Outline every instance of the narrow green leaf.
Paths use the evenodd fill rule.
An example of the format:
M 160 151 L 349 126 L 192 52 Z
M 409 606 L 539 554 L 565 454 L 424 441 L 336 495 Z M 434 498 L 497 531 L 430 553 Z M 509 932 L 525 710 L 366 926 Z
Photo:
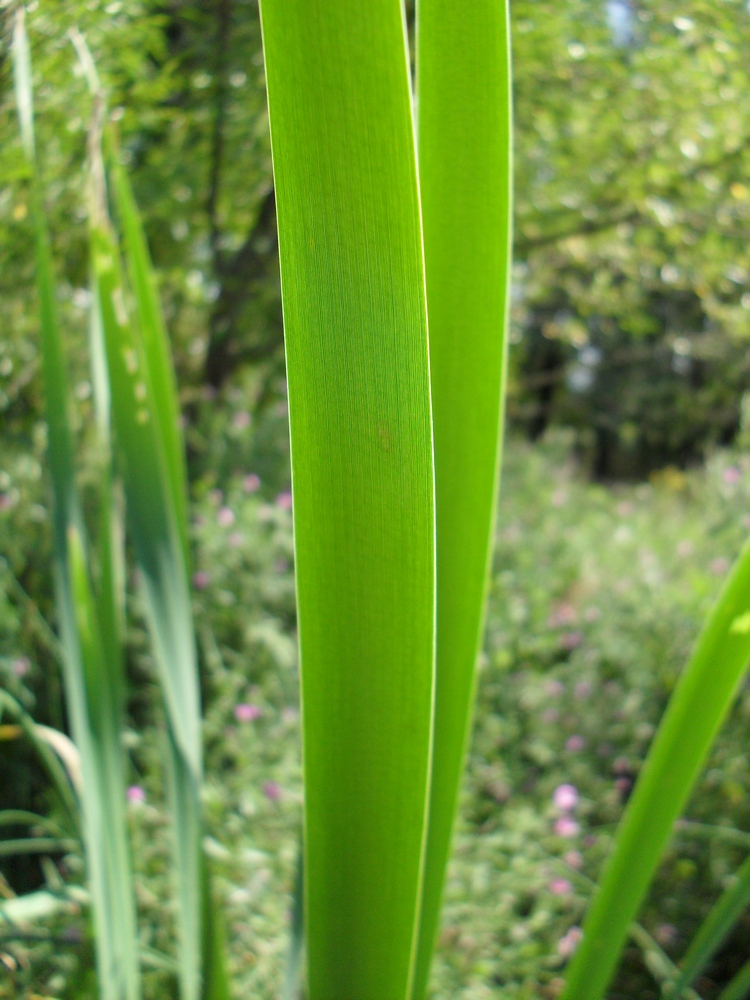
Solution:
M 181 431 L 181 420 L 174 369 L 172 364 L 168 336 L 162 314 L 155 277 L 142 224 L 128 176 L 120 162 L 116 145 L 112 141 L 109 162 L 114 194 L 125 243 L 125 248 L 132 288 L 134 293 L 145 358 L 155 390 L 154 403 L 168 474 L 171 499 L 184 550 L 185 564 L 189 566 L 189 548 L 187 536 L 187 481 L 184 444 Z
M 444 0 L 417 0 L 417 93 L 418 149 L 428 307 L 435 460 L 437 539 L 437 661 L 434 749 L 423 903 L 414 998 L 424 997 L 439 919 L 440 904 L 472 711 L 476 660 L 481 638 L 495 508 L 502 429 L 511 220 L 511 122 L 508 0 L 477 0 L 467 5 Z
M 109 952 L 108 961 L 99 971 L 103 995 L 121 1000 L 136 1000 L 141 995 L 135 909 L 125 813 L 125 779 L 120 738 L 122 714 L 120 664 L 107 662 L 81 538 L 71 525 L 68 535 L 71 583 L 90 720 L 90 744 L 82 754 L 83 777 L 87 815 L 86 833 L 92 890 L 98 945 Z
M 750 960 L 748 960 L 719 995 L 718 1000 L 744 1000 L 750 993 Z
M 0 857 L 28 854 L 43 853 L 51 854 L 58 853 L 69 853 L 78 849 L 80 845 L 78 841 L 54 838 L 28 838 L 0 840 Z
M 35 233 L 48 430 L 48 454 L 54 497 L 55 586 L 61 631 L 66 698 L 82 768 L 83 833 L 95 921 L 97 962 L 100 988 L 106 1000 L 138 1000 L 140 991 L 135 919 L 124 812 L 125 788 L 120 732 L 122 705 L 121 661 L 105 657 L 89 575 L 83 519 L 74 477 L 73 448 L 67 412 L 69 398 L 64 357 L 55 308 L 55 281 L 46 221 L 42 205 L 34 147 L 31 69 L 23 6 L 17 7 L 13 44 L 17 100 L 23 144 L 30 175 L 31 204 Z M 108 649 L 116 640 L 108 639 Z
M 681 963 L 680 974 L 671 993 L 678 998 L 687 986 L 691 985 L 706 966 L 731 931 L 734 925 L 750 902 L 750 857 L 748 857 L 740 869 L 733 883 L 722 894 L 693 938 L 686 954 Z
M 51 833 L 60 834 L 59 825 L 52 820 L 32 812 L 24 810 L 12 809 L 8 809 L 0 811 L 0 826 L 25 825 L 36 826 L 48 829 Z
M 301 841 L 299 852 L 293 892 L 289 948 L 287 958 L 283 992 L 283 1000 L 298 1000 L 300 989 L 300 981 L 302 973 L 304 949 L 304 849 Z
M 33 720 L 16 700 L 5 691 L 0 689 L 0 720 L 6 712 L 16 720 L 36 751 L 60 798 L 70 830 L 80 835 L 79 807 L 71 783 L 60 761 L 46 740 L 38 734 L 38 729 Z
M 95 90 L 95 119 L 89 142 L 90 182 L 90 231 L 95 295 L 101 319 L 110 388 L 109 400 L 133 541 L 144 590 L 146 611 L 168 717 L 168 761 L 174 833 L 178 900 L 180 989 L 184 1000 L 224 1000 L 228 995 L 220 914 L 213 909 L 208 871 L 202 849 L 203 824 L 200 801 L 203 764 L 197 658 L 188 577 L 187 511 L 186 478 L 175 381 L 166 335 L 140 217 L 125 172 L 119 164 L 115 142 L 110 140 L 110 168 L 125 239 L 125 252 L 135 292 L 137 317 L 129 317 L 118 242 L 108 215 L 104 168 L 100 148 L 101 126 L 105 111 L 102 92 Z M 76 46 L 94 66 L 82 36 L 77 36 Z M 95 70 L 88 73 L 93 86 L 99 87 Z
M 744 547 L 704 625 L 692 655 L 674 691 L 624 815 L 616 840 L 583 928 L 583 938 L 567 975 L 562 1000 L 600 1000 L 612 977 L 631 921 L 643 900 L 673 826 L 685 804 L 708 751 L 731 704 L 750 657 L 750 629 L 745 625 L 750 604 L 750 542 Z
M 289 393 L 305 771 L 305 896 L 309 994 L 313 1000 L 403 1000 L 410 993 L 418 922 L 431 740 L 434 663 L 434 505 L 427 332 L 419 202 L 404 23 L 399 0 L 344 0 L 320 4 L 302 0 L 262 0 L 261 9 L 277 202 Z

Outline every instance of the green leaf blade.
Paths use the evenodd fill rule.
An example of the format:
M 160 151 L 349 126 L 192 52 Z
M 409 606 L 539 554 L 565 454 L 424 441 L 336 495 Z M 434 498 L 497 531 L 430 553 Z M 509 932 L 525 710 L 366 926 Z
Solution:
M 703 628 L 687 666 L 679 680 L 653 742 L 617 834 L 614 850 L 607 864 L 583 928 L 583 938 L 568 971 L 562 1000 L 600 1000 L 612 978 L 630 923 L 641 904 L 678 815 L 682 811 L 710 747 L 731 704 L 750 657 L 750 630 L 744 624 L 750 603 L 750 543 L 746 544 Z
M 509 26 L 506 0 L 479 0 L 467 6 L 444 0 L 419 0 L 417 10 L 417 92 L 419 169 L 425 249 L 435 450 L 437 534 L 437 655 L 435 737 L 423 905 L 414 998 L 424 996 L 439 919 L 439 910 L 473 703 L 475 667 L 481 637 L 495 507 L 502 432 L 511 218 L 511 124 Z
M 719 949 L 750 901 L 750 857 L 741 867 L 733 884 L 727 887 L 711 910 L 693 938 L 682 962 L 679 977 L 673 988 L 673 996 L 680 997 L 685 988 L 691 985 L 704 969 L 715 953 Z
M 434 657 L 434 507 L 426 317 L 417 181 L 402 12 L 396 0 L 352 0 L 326 5 L 265 0 L 261 6 L 278 211 L 290 412 L 305 766 L 305 899 L 309 989 L 312 1000 L 402 1000 L 410 989 L 422 862 L 431 731 Z

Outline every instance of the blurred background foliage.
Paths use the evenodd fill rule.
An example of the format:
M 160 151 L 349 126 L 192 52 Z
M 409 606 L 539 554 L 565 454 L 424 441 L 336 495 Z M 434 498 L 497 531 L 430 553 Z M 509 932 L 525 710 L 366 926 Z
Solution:
M 578 923 L 589 890 L 581 876 L 595 876 L 658 716 L 707 606 L 750 523 L 750 467 L 741 452 L 750 442 L 750 10 L 743 0 L 513 0 L 516 125 L 516 223 L 509 416 L 512 431 L 476 732 L 436 974 L 436 996 L 555 997 L 568 931 Z M 33 0 L 27 6 L 35 76 L 39 152 L 58 270 L 61 319 L 69 351 L 83 490 L 95 478 L 91 388 L 86 361 L 88 281 L 84 159 L 91 104 L 67 31 L 84 30 L 109 92 L 159 277 L 179 377 L 192 483 L 196 607 L 207 710 L 208 802 L 219 887 L 228 907 L 232 970 L 240 993 L 272 997 L 280 974 L 301 796 L 297 742 L 295 633 L 285 384 L 274 206 L 257 3 L 253 0 Z M 0 0 L 0 682 L 41 721 L 64 729 L 51 596 L 49 508 L 31 222 L 14 102 L 9 48 L 12 2 Z M 153 947 L 168 948 L 169 926 L 162 903 L 167 851 L 166 817 L 157 776 L 159 716 L 138 601 L 131 597 L 129 733 L 134 781 L 146 797 L 131 807 L 139 868 L 139 908 Z M 643 921 L 675 957 L 741 859 L 738 847 L 687 839 L 674 843 Z M 16 969 L 0 968 L 0 998 L 41 993 L 80 999 L 94 994 L 82 971 L 90 956 L 82 917 L 77 938 L 13 950 Z M 748 822 L 747 695 L 743 694 L 695 798 L 693 818 L 742 827 Z M 33 754 L 0 729 L 1 807 L 55 809 Z M 0 891 L 28 892 L 51 877 L 36 858 L 2 859 Z M 576 835 L 559 837 L 550 796 L 559 782 L 574 782 L 581 795 Z M 707 998 L 734 972 L 750 946 L 747 920 L 708 973 Z M 648 997 L 653 983 L 630 952 L 614 995 Z M 81 879 L 80 861 L 70 856 L 57 864 L 67 880 Z M 152 995 L 167 996 L 164 975 L 152 972 Z
M 513 0 L 517 202 L 510 418 L 531 439 L 560 423 L 577 429 L 576 444 L 597 478 L 636 477 L 667 464 L 683 465 L 701 458 L 709 445 L 730 442 L 739 427 L 741 396 L 750 383 L 745 337 L 750 319 L 750 262 L 746 248 L 750 213 L 749 84 L 750 12 L 742 0 L 600 0 Z M 207 2 L 34 2 L 28 8 L 37 86 L 39 142 L 63 291 L 63 312 L 70 343 L 83 344 L 87 272 L 82 163 L 90 104 L 66 32 L 75 25 L 85 32 L 107 83 L 161 280 L 180 376 L 194 476 L 217 466 L 209 452 L 218 438 L 216 397 L 249 405 L 254 415 L 283 396 L 283 353 L 272 182 L 257 4 L 251 0 L 211 0 Z M 0 416 L 4 437 L 27 437 L 40 411 L 28 215 L 6 44 L 0 56 L 0 298 L 4 331 L 0 358 Z M 84 377 L 76 381 L 81 421 L 91 407 Z M 2 16 L 7 37 L 9 2 Z

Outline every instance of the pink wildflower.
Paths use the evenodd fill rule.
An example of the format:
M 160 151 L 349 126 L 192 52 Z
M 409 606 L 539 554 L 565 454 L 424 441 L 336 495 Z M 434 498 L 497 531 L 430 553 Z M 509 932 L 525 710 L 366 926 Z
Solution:
M 559 836 L 566 838 L 571 838 L 576 836 L 580 830 L 579 824 L 570 816 L 564 815 L 557 820 L 554 825 L 555 833 Z
M 583 643 L 584 637 L 582 633 L 577 631 L 574 631 L 563 634 L 560 638 L 560 643 L 565 649 L 570 650 L 576 649 Z
M 127 788 L 127 798 L 129 802 L 137 804 L 145 803 L 146 795 L 144 789 L 140 786 L 134 785 Z
M 731 485 L 735 485 L 741 480 L 742 476 L 741 472 L 736 466 L 728 466 L 723 472 L 722 476 L 724 483 Z
M 234 707 L 234 715 L 237 721 L 242 722 L 250 722 L 254 721 L 262 716 L 262 711 L 258 705 L 246 703 L 240 703 Z
M 220 526 L 225 527 L 229 527 L 235 523 L 235 515 L 231 508 L 227 506 L 223 506 L 219 511 L 217 515 L 217 521 Z
M 711 562 L 710 567 L 709 567 L 712 574 L 718 576 L 723 576 L 727 571 L 729 567 L 729 561 L 723 557 L 719 557 Z
M 587 681 L 580 681 L 575 685 L 574 692 L 574 697 L 579 700 L 585 700 L 591 695 L 592 689 L 591 683 Z
M 192 580 L 194 588 L 198 590 L 206 589 L 210 582 L 210 575 L 205 571 L 198 571 L 193 574 Z
M 577 789 L 571 784 L 562 784 L 556 788 L 553 794 L 553 802 L 556 808 L 563 812 L 568 812 L 572 810 L 577 806 L 579 798 Z
M 246 493 L 251 493 L 257 492 L 261 485 L 261 481 L 258 475 L 254 473 L 250 473 L 245 476 L 243 480 L 243 487 Z
M 292 494 L 288 491 L 284 491 L 277 496 L 275 502 L 277 507 L 286 510 L 290 510 L 292 507 Z
M 556 877 L 551 880 L 548 885 L 548 889 L 552 894 L 560 896 L 566 895 L 572 891 L 573 887 L 569 880 L 561 877 Z
M 11 664 L 11 668 L 14 675 L 19 678 L 24 677 L 28 672 L 31 666 L 30 660 L 24 655 L 13 660 Z
M 268 781 L 263 786 L 263 793 L 270 801 L 276 801 L 280 799 L 282 792 L 281 787 L 275 781 Z
M 584 749 L 586 745 L 586 742 L 583 736 L 576 734 L 569 737 L 565 745 L 565 749 L 571 752 L 578 752 Z
M 564 862 L 570 867 L 577 870 L 583 867 L 583 858 L 580 852 L 573 850 L 566 853 L 563 858 Z
M 558 680 L 550 680 L 546 686 L 546 692 L 549 697 L 559 697 L 564 693 L 565 689 L 563 684 Z
M 239 532 L 236 531 L 229 534 L 227 538 L 227 543 L 230 547 L 234 548 L 238 548 L 242 546 L 244 539 L 243 535 Z
M 563 958 L 571 958 L 582 938 L 583 934 L 580 927 L 575 926 L 570 929 L 565 936 L 560 939 L 557 946 L 558 954 Z

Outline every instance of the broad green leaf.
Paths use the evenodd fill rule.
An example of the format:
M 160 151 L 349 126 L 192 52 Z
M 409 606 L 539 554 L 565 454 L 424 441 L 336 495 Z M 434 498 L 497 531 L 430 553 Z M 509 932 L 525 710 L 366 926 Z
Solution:
M 600 1000 L 614 973 L 630 923 L 643 900 L 673 826 L 685 804 L 708 751 L 731 704 L 750 657 L 750 543 L 745 545 L 702 629 L 691 658 L 672 695 L 619 828 L 613 850 L 583 926 L 583 937 L 567 975 L 562 1000 Z
M 422 870 L 431 740 L 434 663 L 434 504 L 427 332 L 419 202 L 404 23 L 399 0 L 344 0 L 320 4 L 302 0 L 262 0 L 261 8 L 278 217 L 290 415 L 298 612 L 301 664 L 305 793 L 305 899 L 309 994 L 312 1000 L 405 1000 L 411 989 Z
M 680 966 L 680 973 L 670 995 L 681 996 L 685 988 L 692 984 L 704 969 L 717 950 L 721 946 L 750 901 L 750 857 L 745 860 L 734 881 L 722 894 L 694 936 Z
M 427 291 L 435 460 L 437 541 L 437 659 L 434 746 L 423 903 L 414 998 L 424 997 L 439 918 L 440 904 L 472 711 L 476 662 L 481 638 L 495 510 L 502 427 L 511 222 L 511 122 L 508 0 L 476 0 L 468 5 L 442 0 L 417 0 L 417 135 Z

